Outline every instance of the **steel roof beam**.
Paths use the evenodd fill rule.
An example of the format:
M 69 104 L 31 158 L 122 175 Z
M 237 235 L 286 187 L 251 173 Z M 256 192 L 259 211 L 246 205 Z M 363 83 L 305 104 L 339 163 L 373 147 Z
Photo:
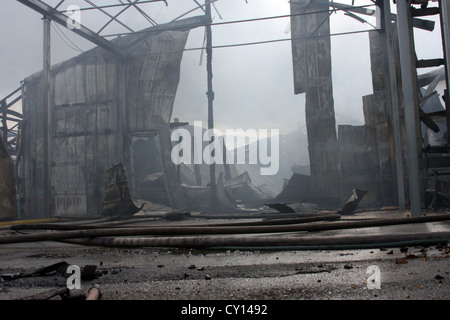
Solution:
M 67 23 L 70 19 L 69 17 L 59 12 L 50 6 L 43 2 L 39 0 L 16 0 L 19 2 L 49 18 L 63 26 L 67 28 Z M 123 50 L 119 47 L 107 40 L 102 37 L 97 35 L 96 33 L 80 24 L 80 28 L 75 28 L 71 30 L 75 33 L 108 51 L 121 57 L 125 57 L 126 56 Z
M 98 5 L 95 7 L 82 7 L 78 9 L 81 11 L 86 11 L 102 9 L 114 8 L 119 7 L 128 6 L 128 4 L 122 2 L 117 4 L 102 5 Z M 158 2 L 165 2 L 165 0 L 140 0 L 139 4 L 146 4 Z M 69 10 L 59 10 L 60 13 L 64 13 L 69 12 Z
M 376 10 L 360 7 L 355 7 L 351 5 L 334 2 L 330 2 L 329 5 L 335 9 L 347 11 L 351 11 L 355 13 L 371 16 L 375 16 Z M 434 21 L 426 20 L 418 18 L 413 18 L 413 27 L 429 31 L 433 31 L 435 26 Z M 392 21 L 397 21 L 397 14 L 391 14 Z M 314 0 L 316 1 L 324 3 L 324 0 Z
M 131 0 L 127 0 L 137 11 L 153 25 L 155 26 L 159 24 L 154 20 L 147 14 L 137 5 L 139 1 L 140 0 L 135 0 L 133 3 Z M 122 2 L 121 0 L 118 1 Z
M 58 9 L 65 1 L 66 0 L 62 0 L 56 5 L 55 9 Z
M 133 30 L 125 24 L 121 22 L 121 21 L 117 19 L 118 16 L 130 7 L 130 6 L 127 7 L 123 9 L 115 16 L 113 16 L 104 10 L 100 8 L 95 4 L 89 0 L 83 0 L 86 2 L 91 5 L 98 10 L 106 15 L 110 18 L 110 21 L 100 29 L 101 30 L 96 33 L 98 34 L 105 28 L 113 21 L 115 21 L 127 29 L 132 32 L 134 32 L 134 30 Z

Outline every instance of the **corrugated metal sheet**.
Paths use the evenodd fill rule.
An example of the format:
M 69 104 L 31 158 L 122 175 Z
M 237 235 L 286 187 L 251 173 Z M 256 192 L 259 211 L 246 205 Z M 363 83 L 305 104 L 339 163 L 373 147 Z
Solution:
M 361 189 L 368 192 L 362 201 L 361 206 L 379 204 L 380 196 L 380 184 L 378 154 L 376 136 L 376 129 L 369 126 L 358 126 L 340 125 L 338 130 L 339 134 L 340 179 L 341 191 L 341 202 L 344 203 L 352 194 L 352 190 L 356 188 Z
M 339 162 L 333 94 L 331 56 L 331 48 L 329 11 L 329 5 L 326 1 L 322 2 L 305 0 L 291 0 L 291 15 L 292 50 L 294 77 L 294 94 L 306 93 L 306 104 L 305 108 L 311 170 L 311 193 L 323 206 L 331 206 L 339 204 L 339 175 L 338 166 Z
M 133 133 L 159 130 L 170 121 L 173 104 L 178 84 L 182 56 L 189 29 L 174 31 L 159 31 L 154 33 L 131 35 L 118 40 L 118 44 L 124 45 L 133 41 L 134 45 L 127 48 L 131 54 L 127 60 L 121 61 L 102 49 L 95 48 L 72 59 L 52 68 L 51 79 L 51 133 L 52 179 L 54 215 L 95 215 L 100 213 L 106 170 L 118 162 L 131 161 L 127 155 L 129 146 L 122 144 L 129 142 Z M 43 137 L 42 92 L 41 73 L 25 79 L 24 117 L 27 127 L 25 141 L 25 156 L 24 165 L 26 178 L 25 183 L 26 194 L 25 217 L 46 217 L 50 213 L 40 212 L 39 208 L 43 208 Z
M 330 54 L 330 40 L 329 36 L 330 32 L 329 15 L 329 5 L 325 1 L 321 2 L 306 0 L 290 0 L 291 15 L 291 30 L 292 40 L 291 45 L 292 49 L 294 80 L 294 90 L 295 94 L 306 93 L 310 79 L 318 79 L 322 77 L 326 77 L 331 74 L 331 60 L 328 58 Z M 314 14 L 305 14 L 305 13 L 319 12 Z M 316 67 L 320 64 L 320 68 Z

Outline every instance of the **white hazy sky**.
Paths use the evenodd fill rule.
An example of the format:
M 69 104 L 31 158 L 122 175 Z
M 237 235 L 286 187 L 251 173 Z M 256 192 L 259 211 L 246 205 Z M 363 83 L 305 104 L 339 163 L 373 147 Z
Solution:
M 275 128 L 287 133 L 304 124 L 304 95 L 294 95 L 291 50 L 290 41 L 256 45 L 215 49 L 213 53 L 213 88 L 215 92 L 214 111 L 215 126 L 220 129 Z M 42 69 L 42 16 L 14 0 L 3 0 L 0 10 L 0 36 L 2 43 L 0 54 L 0 98 L 18 87 L 21 80 Z M 372 93 L 369 57 L 368 33 L 332 37 L 332 51 L 334 100 L 338 124 L 363 124 L 362 105 L 362 96 Z M 206 74 L 206 55 L 199 50 L 192 50 L 184 53 L 181 69 L 181 78 L 175 103 L 173 116 L 189 122 L 200 121 L 207 122 Z M 225 25 L 213 27 L 213 46 L 290 38 L 289 18 Z M 215 4 L 217 11 L 213 10 L 214 22 L 221 22 L 290 14 L 288 0 L 219 0 Z M 84 50 L 92 48 L 92 44 L 62 28 L 53 26 L 52 31 L 52 63 L 59 63 L 80 53 L 74 47 Z M 168 6 L 161 2 L 141 6 L 158 23 L 166 22 L 195 7 L 195 2 L 190 0 L 167 0 Z M 434 32 L 416 30 L 416 46 L 418 58 L 443 58 L 439 23 Z M 361 23 L 336 11 L 331 16 L 331 33 L 337 33 L 372 29 L 369 25 Z M 148 27 L 149 23 L 132 8 L 119 17 L 136 31 Z M 104 14 L 82 11 L 81 22 L 96 32 L 108 19 Z M 190 32 L 187 48 L 198 48 L 203 46 L 204 28 L 198 28 Z M 127 31 L 118 24 L 111 24 L 101 35 Z M 71 3 L 86 6 L 86 2 L 79 0 L 67 0 L 60 9 L 66 9 Z M 118 0 L 90 0 L 99 5 L 118 3 Z M 355 0 L 355 5 L 373 4 L 368 0 Z M 45 0 L 49 5 L 56 5 L 60 0 Z M 352 0 L 341 0 L 336 2 L 351 4 Z M 116 13 L 119 9 L 107 9 L 110 14 Z M 71 42 L 61 40 L 65 34 Z M 198 10 L 192 15 L 198 15 L 203 13 Z M 375 24 L 374 18 L 369 18 L 370 23 Z

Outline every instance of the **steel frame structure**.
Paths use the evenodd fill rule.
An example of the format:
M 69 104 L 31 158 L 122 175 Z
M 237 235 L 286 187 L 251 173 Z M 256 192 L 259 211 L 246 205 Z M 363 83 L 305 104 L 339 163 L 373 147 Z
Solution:
M 153 27 L 158 30 L 159 24 L 147 13 L 141 9 L 140 5 L 152 3 L 163 2 L 168 5 L 167 0 L 118 0 L 116 4 L 97 5 L 91 0 L 83 0 L 88 6 L 79 8 L 83 11 L 96 10 L 102 13 L 107 17 L 107 21 L 96 32 L 81 24 L 78 28 L 70 29 L 76 34 L 119 57 L 124 58 L 128 55 L 125 49 L 106 39 L 110 36 L 101 36 L 102 32 L 113 23 L 119 24 L 131 33 L 135 32 L 132 28 L 120 20 L 120 15 L 129 10 L 134 9 Z M 385 16 L 385 21 L 396 21 L 400 34 L 400 48 L 403 58 L 413 52 L 413 43 L 407 42 L 411 39 L 409 34 L 413 27 L 431 31 L 434 29 L 434 22 L 417 18 L 429 14 L 427 10 L 417 13 L 408 19 L 410 4 L 428 2 L 420 0 L 397 0 L 398 15 L 393 15 L 388 9 L 381 13 L 386 16 L 390 14 L 390 19 Z M 408 114 L 406 115 L 407 127 L 410 136 L 409 147 L 409 170 L 414 169 L 410 173 L 411 191 L 412 207 L 413 215 L 420 215 L 420 203 L 416 200 L 420 197 L 418 171 L 418 153 L 414 146 L 414 142 L 417 137 L 415 130 L 415 110 L 407 108 Z M 43 0 L 17 0 L 17 1 L 43 15 L 45 20 L 51 20 L 67 28 L 67 21 L 72 19 L 66 14 L 70 11 L 59 9 L 68 0 L 60 0 L 56 6 L 50 6 Z M 414 85 L 416 74 L 414 74 L 413 57 L 411 61 L 402 61 L 404 90 L 403 94 L 407 99 L 416 96 Z M 450 7 L 446 1 L 438 1 L 440 5 L 443 29 L 444 56 L 448 57 L 450 51 L 449 47 L 450 39 L 449 23 Z M 349 16 L 363 23 L 368 22 L 355 14 L 370 16 L 375 14 L 375 10 L 360 9 L 330 1 L 330 6 L 336 10 L 343 10 Z M 178 19 L 196 10 L 202 10 L 207 17 L 211 18 L 211 3 L 214 7 L 215 0 L 205 0 L 205 4 L 200 4 L 198 0 L 193 0 L 195 4 L 194 8 L 173 20 Z M 213 127 L 212 110 L 212 101 L 214 96 L 211 83 L 208 83 L 208 108 L 210 127 Z M 208 55 L 212 56 L 211 27 L 210 23 L 206 25 L 209 38 L 206 47 Z M 449 81 L 448 69 L 449 65 L 448 59 L 439 59 L 444 61 L 446 69 L 446 81 Z M 44 74 L 49 71 L 50 65 L 49 60 L 44 60 Z M 111 14 L 105 9 L 110 8 L 121 8 L 115 15 Z M 208 67 L 208 81 L 211 77 L 211 64 L 209 60 Z M 405 102 L 412 107 L 418 104 L 416 100 Z M 384 0 L 372 1 L 381 4 Z M 404 192 L 402 186 L 398 192 Z M 385 0 L 386 7 L 389 0 Z M 392 101 L 394 105 L 399 102 Z M 4 105 L 3 110 L 8 110 Z M 388 48 L 392 50 L 390 43 Z M 50 58 L 44 55 L 44 59 Z M 392 66 L 392 61 L 388 63 Z M 386 22 L 386 25 L 392 26 Z

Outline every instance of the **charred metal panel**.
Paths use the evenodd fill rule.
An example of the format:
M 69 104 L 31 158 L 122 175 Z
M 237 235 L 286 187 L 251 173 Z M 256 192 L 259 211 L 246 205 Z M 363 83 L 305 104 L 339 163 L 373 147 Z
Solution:
M 291 13 L 292 47 L 294 78 L 294 90 L 296 94 L 306 93 L 306 107 L 305 107 L 311 169 L 311 195 L 318 198 L 322 205 L 336 204 L 339 202 L 339 191 L 338 152 L 332 80 L 331 49 L 329 11 L 329 3 L 305 0 L 291 1 Z M 306 14 L 313 12 L 318 12 L 313 14 Z
M 383 205 L 392 205 L 396 203 L 395 164 L 395 156 L 392 117 L 389 100 L 387 102 L 386 91 L 386 82 L 387 78 L 384 66 L 385 63 L 383 45 L 382 47 L 383 35 L 377 30 L 369 32 L 372 79 L 373 90 L 374 94 L 363 97 L 363 108 L 365 125 L 375 129 L 376 135 L 376 147 L 378 151 L 378 158 L 379 168 L 378 181 L 380 188 L 380 203 Z
M 23 138 L 24 156 L 24 188 L 25 192 L 24 211 L 24 216 L 28 218 L 43 217 L 47 216 L 40 208 L 44 208 L 43 177 L 44 158 L 43 147 L 43 130 L 42 121 L 43 117 L 42 106 L 43 99 L 42 94 L 42 81 L 34 79 L 28 79 L 24 84 L 23 110 L 24 120 L 27 126 L 26 132 Z
M 330 40 L 329 35 L 330 35 L 329 12 L 329 4 L 324 1 L 323 2 L 306 0 L 291 0 L 291 28 L 292 40 L 291 44 L 292 50 L 294 78 L 294 93 L 298 94 L 307 92 L 309 80 L 318 79 L 322 77 L 328 77 L 331 73 Z M 321 12 L 314 14 L 306 14 L 304 13 Z
M 105 63 L 104 59 L 99 59 L 97 64 L 87 63 L 82 59 L 77 59 L 64 68 L 58 68 L 53 74 L 53 88 L 55 96 L 53 107 L 53 122 L 52 145 L 53 163 L 54 211 L 56 215 L 91 215 L 99 213 L 99 195 L 103 191 L 104 173 L 91 175 L 91 170 L 104 172 L 113 163 L 117 162 L 119 155 L 118 119 L 117 114 L 119 99 L 117 87 L 117 64 Z M 87 90 L 88 82 L 91 87 Z
M 373 92 L 384 91 L 385 87 L 385 79 L 386 75 L 384 65 L 385 63 L 383 46 L 382 41 L 384 40 L 379 30 L 373 30 L 369 32 L 370 54 L 371 67 L 372 81 Z
M 339 136 L 340 176 L 341 190 L 341 200 L 343 204 L 352 193 L 353 189 L 357 188 L 368 192 L 362 201 L 361 206 L 378 204 L 380 195 L 379 173 L 378 156 L 376 136 L 376 129 L 368 126 L 359 126 L 339 125 Z
M 375 147 L 377 150 L 377 160 L 378 166 L 377 183 L 379 184 L 380 192 L 380 203 L 383 205 L 391 205 L 395 204 L 394 172 L 393 169 L 394 164 L 393 151 L 393 140 L 391 124 L 388 119 L 385 107 L 385 96 L 383 92 L 379 92 L 376 94 L 363 97 L 363 108 L 367 127 L 373 129 L 375 134 Z
M 178 182 L 175 168 L 170 159 L 170 136 L 169 123 L 172 113 L 172 108 L 178 84 L 182 54 L 190 28 L 203 24 L 203 19 L 190 18 L 187 29 L 182 29 L 183 21 L 177 21 L 178 30 L 174 31 L 162 31 L 165 27 L 161 26 L 154 32 L 145 32 L 141 34 L 134 34 L 118 39 L 115 44 L 130 51 L 125 61 L 98 47 L 53 67 L 51 75 L 51 144 L 53 211 L 54 215 L 97 215 L 101 212 L 102 196 L 105 191 L 105 172 L 114 164 L 122 162 L 127 170 L 133 166 L 129 154 L 130 145 L 134 133 L 157 132 L 160 136 L 160 140 L 168 146 L 161 146 L 162 161 L 167 163 L 164 167 L 164 177 L 168 192 L 172 194 L 174 204 L 179 204 L 180 193 L 174 192 Z M 38 211 L 43 207 L 43 155 L 42 72 L 25 79 L 24 118 L 28 126 L 24 138 L 25 160 L 24 158 L 26 199 L 24 217 L 48 217 L 48 213 Z
M 172 109 L 177 87 L 179 82 L 180 72 L 179 68 L 172 67 L 180 65 L 183 51 L 188 35 L 188 31 L 169 31 L 157 34 L 143 42 L 138 50 L 132 51 L 133 58 L 128 61 L 127 68 L 127 84 L 128 126 L 130 132 L 148 131 L 156 128 L 160 125 L 169 123 L 172 113 Z M 161 52 L 165 52 L 165 54 L 157 54 Z

